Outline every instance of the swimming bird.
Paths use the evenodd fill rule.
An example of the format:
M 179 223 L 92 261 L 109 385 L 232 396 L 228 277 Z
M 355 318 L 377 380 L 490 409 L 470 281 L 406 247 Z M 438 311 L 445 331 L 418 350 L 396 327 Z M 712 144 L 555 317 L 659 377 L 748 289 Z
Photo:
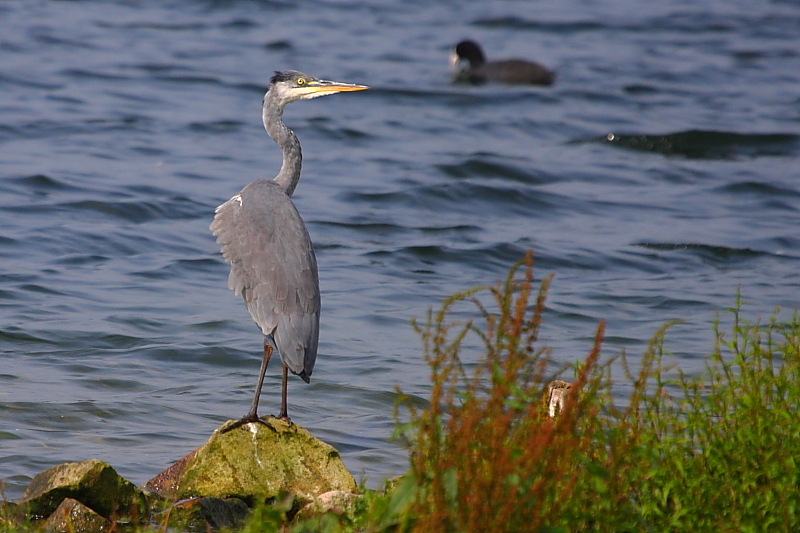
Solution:
M 538 64 L 520 59 L 514 59 L 498 61 L 487 61 L 481 47 L 473 41 L 466 40 L 457 44 L 453 49 L 450 56 L 450 64 L 456 71 L 454 81 L 477 84 L 491 81 L 512 84 L 552 85 L 555 77 L 552 71 Z M 462 61 L 467 61 L 469 65 L 460 69 L 459 66 Z
M 283 367 L 280 418 L 290 422 L 287 410 L 287 380 L 290 371 L 308 383 L 316 361 L 320 314 L 320 295 L 317 264 L 309 233 L 291 198 L 300 178 L 302 159 L 301 147 L 296 135 L 283 123 L 282 116 L 286 105 L 297 100 L 305 100 L 337 93 L 364 90 L 367 86 L 321 80 L 297 71 L 275 71 L 263 100 L 262 113 L 263 124 L 268 134 L 279 146 L 284 154 L 281 168 L 275 179 L 257 179 L 216 209 L 215 216 L 210 228 L 220 245 L 224 259 L 231 264 L 228 287 L 241 295 L 251 316 L 264 335 L 264 346 L 260 372 L 251 409 L 245 417 L 225 428 L 226 432 L 251 422 L 272 426 L 258 417 L 257 410 L 265 373 L 274 349 L 278 351 Z

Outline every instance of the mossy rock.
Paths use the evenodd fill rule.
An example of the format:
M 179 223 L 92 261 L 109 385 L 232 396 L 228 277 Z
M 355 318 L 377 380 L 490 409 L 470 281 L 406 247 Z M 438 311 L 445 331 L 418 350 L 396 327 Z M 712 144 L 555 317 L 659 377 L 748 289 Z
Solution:
M 356 513 L 364 508 L 364 496 L 357 494 L 338 490 L 334 490 L 317 496 L 314 500 L 304 506 L 293 519 L 297 521 L 302 521 L 310 518 L 314 516 L 330 512 L 340 516 L 346 516 L 350 521 L 354 520 Z
M 261 424 L 249 423 L 226 433 L 214 432 L 208 442 L 199 449 L 180 480 L 177 497 L 184 498 L 199 496 L 222 498 L 239 498 L 251 505 L 272 500 L 285 493 L 289 493 L 304 501 L 312 501 L 316 495 L 335 490 L 356 492 L 355 480 L 345 467 L 337 450 L 311 435 L 307 430 L 279 419 L 270 417 L 265 419 L 275 430 Z
M 112 523 L 108 520 L 75 499 L 69 498 L 65 498 L 58 507 L 49 517 L 45 523 L 43 529 L 48 532 L 65 533 L 99 533 L 110 531 L 112 527 Z
M 193 460 L 198 450 L 196 449 L 177 461 L 144 484 L 142 488 L 151 501 L 151 507 L 153 507 L 153 500 L 164 500 L 175 501 L 180 481 L 189 466 Z
M 144 495 L 135 485 L 120 476 L 108 463 L 95 459 L 82 462 L 61 464 L 37 474 L 30 483 L 19 502 L 26 510 L 31 518 L 38 519 L 47 517 L 58 507 L 65 498 L 73 498 L 96 512 L 102 517 L 112 521 L 125 518 L 143 521 L 147 519 L 148 511 Z
M 232 528 L 237 528 L 242 526 L 250 511 L 246 503 L 237 498 L 223 499 L 207 497 L 182 500 L 175 503 L 169 511 L 169 527 L 181 531 L 193 531 L 206 532 L 211 529 Z

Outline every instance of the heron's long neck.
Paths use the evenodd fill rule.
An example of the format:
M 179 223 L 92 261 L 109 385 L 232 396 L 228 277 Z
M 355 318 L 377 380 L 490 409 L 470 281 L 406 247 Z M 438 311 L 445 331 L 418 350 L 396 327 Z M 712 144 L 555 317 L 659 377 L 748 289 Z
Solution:
M 282 121 L 282 117 L 284 105 L 277 102 L 272 101 L 272 93 L 268 92 L 265 97 L 262 115 L 264 127 L 269 135 L 280 147 L 283 153 L 283 162 L 279 173 L 274 179 L 284 190 L 288 196 L 292 196 L 300 178 L 302 163 L 302 154 L 300 144 L 296 136 Z

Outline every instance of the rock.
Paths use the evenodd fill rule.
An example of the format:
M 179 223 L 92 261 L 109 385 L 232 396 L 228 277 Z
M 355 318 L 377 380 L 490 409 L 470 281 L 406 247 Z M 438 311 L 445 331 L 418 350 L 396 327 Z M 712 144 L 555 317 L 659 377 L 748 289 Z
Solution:
M 316 497 L 313 503 L 318 504 L 323 511 L 333 510 L 339 514 L 351 506 L 356 502 L 363 498 L 358 494 L 338 490 L 334 490 L 322 494 Z
M 43 528 L 47 531 L 69 533 L 99 533 L 108 531 L 112 528 L 112 523 L 78 501 L 71 498 L 65 498 L 45 522 Z
M 51 468 L 36 475 L 30 483 L 19 502 L 33 519 L 44 518 L 50 515 L 61 503 L 65 498 L 73 498 L 96 512 L 101 516 L 113 522 L 124 517 L 140 522 L 147 519 L 148 510 L 143 493 L 130 482 L 119 476 L 113 468 L 105 462 L 96 459 L 92 459 L 78 463 L 65 463 Z
M 174 499 L 170 498 L 169 499 L 162 496 L 162 495 L 144 487 L 140 487 L 145 498 L 146 504 L 149 510 L 151 517 L 153 513 L 157 513 L 161 510 L 162 511 L 170 506 L 174 501 Z
M 176 502 L 169 511 L 170 515 L 168 526 L 178 530 L 195 530 L 205 532 L 210 528 L 214 529 L 240 527 L 250 512 L 249 508 L 245 502 L 237 498 L 223 499 L 206 497 L 204 498 L 193 498 Z
M 299 520 L 304 520 L 314 515 L 329 512 L 339 515 L 344 515 L 353 520 L 359 504 L 364 499 L 361 495 L 349 492 L 338 490 L 333 490 L 319 495 L 301 509 L 295 517 Z
M 179 483 L 185 472 L 187 467 L 194 458 L 198 450 L 196 449 L 185 456 L 163 471 L 153 478 L 146 482 L 143 488 L 150 491 L 167 500 L 173 500 L 177 493 Z
M 550 417 L 554 417 L 564 409 L 567 395 L 571 387 L 570 383 L 560 380 L 555 380 L 548 383 L 546 403 L 548 408 Z
M 273 500 L 283 493 L 289 493 L 304 501 L 312 501 L 316 495 L 335 490 L 355 493 L 356 485 L 352 475 L 347 471 L 336 449 L 314 437 L 306 429 L 272 417 L 266 418 L 275 430 L 260 424 L 250 423 L 226 433 L 216 430 L 206 444 L 199 449 L 180 480 L 177 496 L 181 498 L 200 496 L 223 498 L 237 497 L 252 505 L 261 502 Z

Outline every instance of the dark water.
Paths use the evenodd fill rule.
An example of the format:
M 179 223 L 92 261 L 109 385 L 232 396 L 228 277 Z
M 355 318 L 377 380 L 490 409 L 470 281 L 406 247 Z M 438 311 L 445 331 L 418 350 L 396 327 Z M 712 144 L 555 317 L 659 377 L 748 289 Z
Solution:
M 276 174 L 281 154 L 260 125 L 260 101 L 272 69 L 296 68 L 324 78 L 368 84 L 374 89 L 291 105 L 284 116 L 304 144 L 305 168 L 295 199 L 316 244 L 324 298 L 319 357 L 312 384 L 290 383 L 290 413 L 296 421 L 340 449 L 350 470 L 372 483 L 406 469 L 405 451 L 390 441 L 394 385 L 425 399 L 429 374 L 408 321 L 453 292 L 499 279 L 527 249 L 535 249 L 538 274 L 555 273 L 543 335 L 561 363 L 586 355 L 599 319 L 608 320 L 607 356 L 624 348 L 635 357 L 663 321 L 686 319 L 669 334 L 667 346 L 690 373 L 711 348 L 714 313 L 731 306 L 740 286 L 747 316 L 767 318 L 777 305 L 788 315 L 800 302 L 800 4 L 787 1 L 634 2 L 569 0 L 470 2 L 97 1 L 8 0 L 0 3 L 0 472 L 7 497 L 18 498 L 33 473 L 63 461 L 100 457 L 138 484 L 201 443 L 220 422 L 245 414 L 257 373 L 261 340 L 242 303 L 226 287 L 227 268 L 208 229 L 215 207 L 254 179 Z M 481 41 L 490 57 L 532 57 L 558 71 L 554 88 L 450 86 L 446 66 L 448 47 L 466 36 Z M 274 366 L 266 385 L 261 412 L 277 412 L 279 377 Z

